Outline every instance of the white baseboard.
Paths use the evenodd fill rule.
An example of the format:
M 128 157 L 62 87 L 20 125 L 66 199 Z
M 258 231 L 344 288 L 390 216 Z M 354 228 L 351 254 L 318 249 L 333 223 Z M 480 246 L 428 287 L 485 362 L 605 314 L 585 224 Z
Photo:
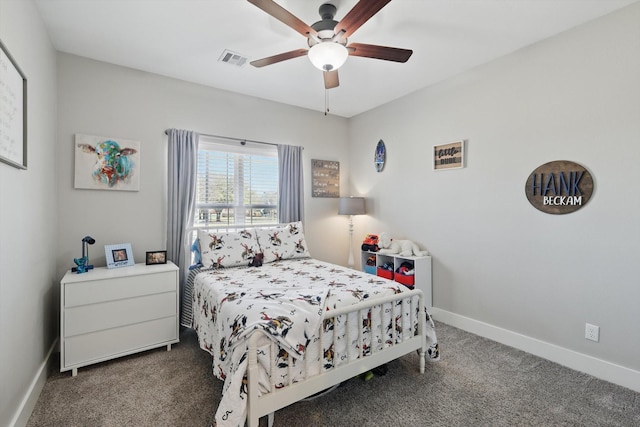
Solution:
M 54 351 L 58 346 L 58 340 L 56 339 L 49 349 L 45 359 L 36 373 L 27 391 L 15 413 L 13 418 L 9 424 L 9 427 L 22 427 L 26 426 L 36 404 L 47 379 L 48 369 L 49 363 L 51 363 L 51 357 Z
M 600 379 L 640 392 L 640 371 L 635 370 L 549 343 L 524 335 L 498 327 L 470 318 L 434 307 L 428 310 L 435 320 L 512 347 L 519 349 L 578 371 L 586 373 Z

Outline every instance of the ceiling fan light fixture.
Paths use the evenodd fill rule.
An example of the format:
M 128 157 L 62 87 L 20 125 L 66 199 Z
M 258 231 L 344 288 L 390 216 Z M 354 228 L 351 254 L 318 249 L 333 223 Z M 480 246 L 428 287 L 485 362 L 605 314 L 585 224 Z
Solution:
M 317 68 L 323 71 L 331 71 L 336 70 L 344 64 L 349 54 L 347 48 L 343 45 L 339 43 L 331 41 L 323 41 L 312 46 L 308 52 L 308 56 L 312 64 Z

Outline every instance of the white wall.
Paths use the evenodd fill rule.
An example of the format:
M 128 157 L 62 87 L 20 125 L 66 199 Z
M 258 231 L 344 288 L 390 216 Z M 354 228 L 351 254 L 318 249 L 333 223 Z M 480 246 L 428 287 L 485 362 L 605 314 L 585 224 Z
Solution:
M 346 226 L 337 215 L 337 199 L 310 198 L 310 176 L 311 158 L 334 160 L 347 163 L 347 123 L 346 119 L 206 87 L 123 67 L 61 53 L 58 57 L 58 79 L 59 101 L 57 154 L 58 178 L 57 194 L 60 200 L 59 239 L 56 261 L 60 277 L 72 264 L 72 259 L 80 254 L 82 237 L 88 234 L 96 239 L 96 244 L 89 247 L 91 262 L 97 265 L 105 265 L 104 244 L 131 242 L 135 261 L 143 262 L 145 251 L 166 248 L 166 168 L 167 138 L 163 131 L 169 128 L 189 129 L 203 133 L 294 145 L 304 146 L 305 190 L 305 232 L 312 255 L 334 262 L 346 262 L 347 254 Z M 74 189 L 74 133 L 122 138 L 141 141 L 141 175 L 140 192 Z M 332 237 L 332 229 L 344 226 L 345 238 L 337 248 Z M 342 174 L 343 188 L 347 188 L 347 172 Z
M 27 78 L 28 170 L 19 170 L 0 162 L 0 385 L 0 426 L 26 422 L 22 415 L 29 415 L 34 401 L 23 400 L 33 389 L 36 399 L 47 373 L 42 370 L 48 353 L 57 336 L 56 309 L 57 305 L 56 246 L 57 202 L 55 181 L 56 89 L 55 53 L 45 32 L 44 26 L 33 3 L 20 1 L 0 1 L 0 38 Z
M 430 250 L 434 258 L 434 303 L 442 317 L 464 324 L 487 325 L 531 338 L 530 344 L 573 352 L 623 367 L 619 373 L 628 373 L 640 390 L 640 325 L 638 321 L 640 294 L 640 199 L 638 195 L 640 142 L 640 3 L 622 10 L 351 119 L 349 125 L 351 181 L 354 190 L 371 199 L 369 220 L 358 221 L 356 233 L 388 231 L 396 237 L 413 239 Z M 577 212 L 565 215 L 547 215 L 530 206 L 523 190 L 527 177 L 536 167 L 551 160 L 572 160 L 585 166 L 595 178 L 595 193 L 587 205 Z M 436 172 L 432 170 L 432 145 L 467 139 L 467 168 Z M 383 173 L 376 173 L 371 159 L 378 139 L 385 140 L 389 160 Z M 601 338 L 599 344 L 584 339 L 585 321 L 600 326 Z

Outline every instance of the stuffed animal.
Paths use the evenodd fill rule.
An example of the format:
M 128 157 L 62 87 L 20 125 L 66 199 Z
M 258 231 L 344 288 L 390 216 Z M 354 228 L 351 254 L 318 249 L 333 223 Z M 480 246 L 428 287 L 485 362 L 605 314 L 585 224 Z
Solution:
M 85 256 L 81 258 L 74 258 L 74 262 L 77 266 L 74 271 L 78 274 L 85 273 L 88 271 L 88 265 L 87 267 L 88 258 L 89 257 Z
M 379 248 L 379 253 L 384 254 L 384 253 L 391 254 L 398 254 L 401 256 L 424 256 L 428 255 L 428 251 L 424 251 L 420 250 L 417 244 L 409 240 L 395 240 L 390 237 L 388 233 L 384 232 L 379 234 L 379 240 L 378 244 Z
M 249 263 L 249 266 L 260 267 L 263 265 L 264 255 L 263 253 L 256 253 Z

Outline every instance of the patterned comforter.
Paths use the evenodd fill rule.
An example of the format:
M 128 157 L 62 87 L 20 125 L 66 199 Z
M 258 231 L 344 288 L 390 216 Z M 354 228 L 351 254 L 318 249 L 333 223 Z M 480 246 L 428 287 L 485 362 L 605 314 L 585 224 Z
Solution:
M 304 378 L 304 364 L 295 362 L 304 356 L 312 373 L 317 373 L 340 364 L 341 360 L 358 358 L 358 352 L 351 350 L 356 347 L 366 355 L 372 346 L 384 347 L 393 336 L 400 341 L 403 332 L 415 334 L 418 326 L 411 324 L 409 308 L 403 306 L 394 320 L 391 310 L 372 310 L 352 324 L 361 325 L 366 332 L 364 341 L 334 340 L 333 334 L 343 337 L 346 331 L 339 326 L 344 322 L 339 318 L 327 320 L 321 325 L 323 310 L 351 305 L 365 300 L 404 292 L 406 288 L 396 282 L 361 272 L 312 259 L 298 259 L 271 263 L 258 267 L 222 269 L 204 271 L 196 276 L 193 289 L 193 326 L 197 332 L 201 348 L 213 355 L 213 374 L 224 381 L 223 396 L 216 413 L 216 426 L 244 426 L 246 415 L 246 382 L 248 339 L 252 331 L 260 329 L 279 344 L 278 354 L 269 354 L 265 351 L 258 351 L 258 362 L 263 369 L 259 394 L 269 392 L 272 382 L 276 388 Z M 427 312 L 427 358 L 434 360 L 439 358 L 438 346 L 433 322 Z M 319 341 L 321 326 L 326 342 L 322 349 L 308 344 Z M 387 329 L 383 336 L 377 331 Z M 382 323 L 386 327 L 376 329 Z M 358 336 L 356 331 L 349 336 Z

